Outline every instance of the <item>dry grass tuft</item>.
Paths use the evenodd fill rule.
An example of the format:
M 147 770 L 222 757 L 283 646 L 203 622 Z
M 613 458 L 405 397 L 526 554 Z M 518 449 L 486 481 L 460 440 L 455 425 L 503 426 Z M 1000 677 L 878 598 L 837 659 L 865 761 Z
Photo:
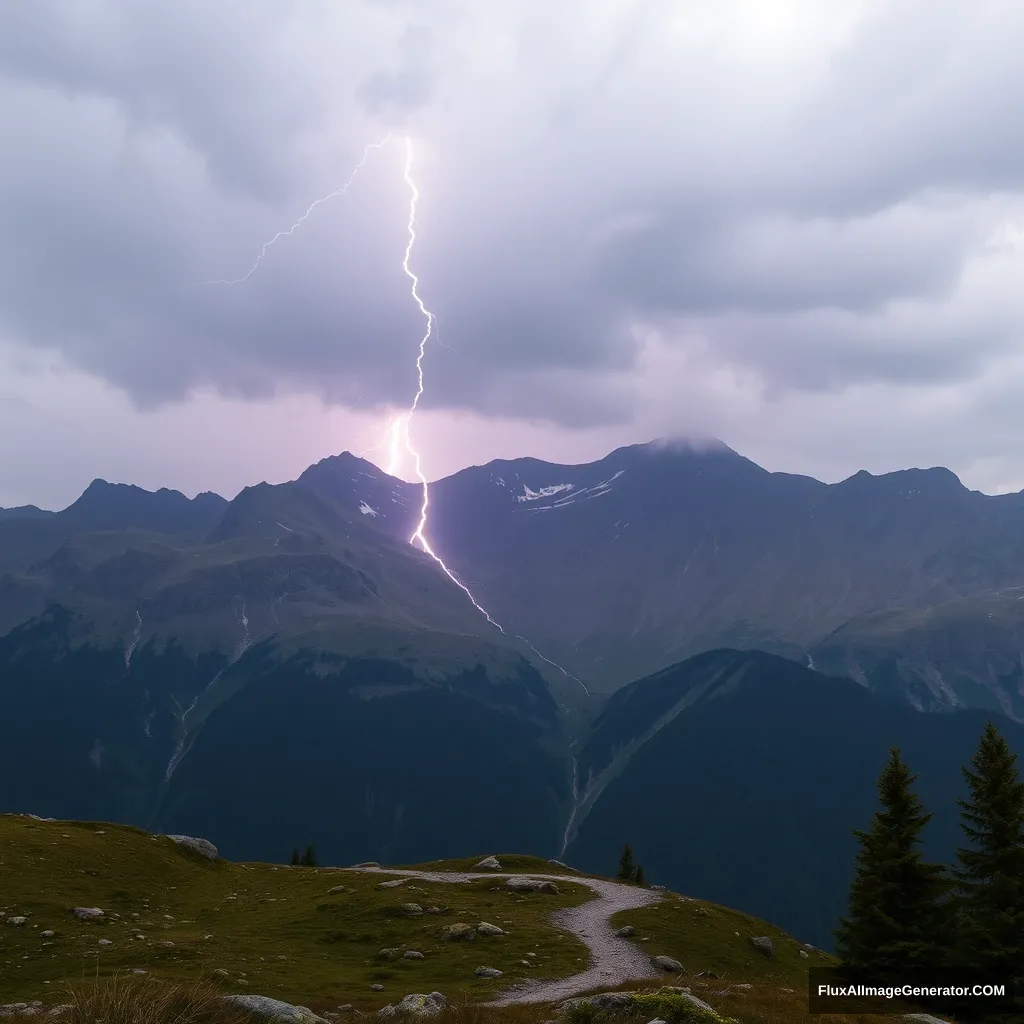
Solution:
M 199 1024 L 252 1024 L 250 1015 L 228 1004 L 214 987 L 202 981 L 183 984 L 173 984 L 149 978 L 116 975 L 102 979 L 69 984 L 67 1002 L 71 1008 L 57 1018 L 61 1024 Z

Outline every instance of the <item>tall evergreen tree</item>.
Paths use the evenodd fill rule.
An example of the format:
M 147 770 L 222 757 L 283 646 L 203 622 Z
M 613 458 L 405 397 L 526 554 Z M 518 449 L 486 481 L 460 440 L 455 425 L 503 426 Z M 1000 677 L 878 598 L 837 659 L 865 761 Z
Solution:
M 646 887 L 647 883 L 644 869 L 641 865 L 637 865 L 633 875 L 633 879 L 636 885 L 642 887 Z
M 967 800 L 960 800 L 961 825 L 970 845 L 958 851 L 955 875 L 959 898 L 961 953 L 965 966 L 995 980 L 1024 979 L 1024 787 L 1016 763 L 1016 757 L 993 723 L 987 724 L 969 768 L 962 769 L 970 792 Z
M 631 847 L 628 843 L 625 845 L 621 855 L 617 874 L 617 878 L 624 881 L 628 881 L 632 879 L 635 873 L 636 868 Z
M 311 845 L 307 845 L 307 846 L 301 860 L 301 864 L 305 866 L 317 866 L 315 851 L 314 847 Z
M 894 746 L 878 781 L 880 808 L 876 813 L 869 831 L 853 830 L 861 845 L 850 890 L 847 916 L 842 919 L 836 932 L 838 952 L 844 972 L 852 977 L 897 981 L 933 975 L 949 962 L 948 949 L 951 941 L 948 873 L 943 866 L 925 862 L 918 848 L 922 829 L 932 818 L 912 788 L 916 780 Z
M 300 865 L 301 861 L 299 852 L 297 847 L 293 849 L 290 864 L 294 866 Z

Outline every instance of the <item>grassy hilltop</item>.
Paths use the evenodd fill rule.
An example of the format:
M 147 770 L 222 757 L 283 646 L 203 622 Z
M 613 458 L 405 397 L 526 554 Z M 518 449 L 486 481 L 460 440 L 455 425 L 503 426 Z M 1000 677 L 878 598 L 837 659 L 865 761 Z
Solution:
M 580 940 L 553 927 L 551 913 L 593 899 L 581 875 L 536 858 L 498 854 L 504 872 L 564 875 L 556 893 L 515 894 L 498 878 L 458 884 L 412 880 L 398 886 L 381 886 L 399 877 L 320 868 L 208 860 L 166 838 L 126 826 L 92 822 L 46 821 L 0 814 L 0 1003 L 41 1000 L 47 1005 L 69 1002 L 69 985 L 80 990 L 115 977 L 130 984 L 200 984 L 215 992 L 260 994 L 327 1013 L 345 1004 L 366 1015 L 413 992 L 443 991 L 453 1005 L 450 1020 L 541 1021 L 553 1017 L 552 1007 L 514 1007 L 503 1011 L 469 1009 L 522 980 L 566 977 L 587 967 L 589 952 Z M 632 924 L 645 953 L 671 956 L 685 964 L 685 979 L 667 974 L 668 984 L 686 984 L 723 1014 L 744 1023 L 807 1020 L 805 995 L 807 964 L 798 942 L 778 929 L 738 912 L 667 893 L 656 905 L 615 916 L 612 925 Z M 447 924 L 497 924 L 505 935 L 446 942 L 441 936 Z M 426 870 L 467 871 L 480 857 L 421 865 Z M 748 942 L 753 934 L 772 937 L 776 955 L 764 958 Z M 70 913 L 74 907 L 101 907 L 103 919 L 79 920 Z M 476 978 L 480 965 L 502 970 L 500 979 Z M 750 987 L 715 997 L 735 982 Z M 405 903 L 418 903 L 423 913 L 408 913 Z M 405 959 L 408 950 L 423 953 L 422 959 Z

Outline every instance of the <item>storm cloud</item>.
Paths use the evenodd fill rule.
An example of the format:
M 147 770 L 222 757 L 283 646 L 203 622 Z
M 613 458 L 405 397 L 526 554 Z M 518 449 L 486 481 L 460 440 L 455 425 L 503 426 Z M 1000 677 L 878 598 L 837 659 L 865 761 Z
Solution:
M 602 447 L 678 431 L 720 434 L 733 447 L 774 467 L 835 476 L 893 458 L 949 464 L 977 487 L 1024 487 L 1024 464 L 1008 446 L 1024 415 L 1004 393 L 1024 384 L 1024 136 L 1015 128 L 1024 104 L 1024 11 L 1014 2 L 749 0 L 513 1 L 504 4 L 234 0 L 56 0 L 0 8 L 0 339 L 7 383 L 0 399 L 2 433 L 35 414 L 49 446 L 63 444 L 46 396 L 76 380 L 64 405 L 96 423 L 95 394 L 127 424 L 219 401 L 223 418 L 257 402 L 285 430 L 300 400 L 315 419 L 340 411 L 363 431 L 415 393 L 415 355 L 425 327 L 404 268 L 411 190 L 405 177 L 408 135 L 418 204 L 410 267 L 437 325 L 426 350 L 423 434 L 446 451 L 427 460 L 436 474 L 480 458 L 516 454 L 600 456 Z M 2 451 L 13 467 L 0 503 L 45 499 L 51 488 L 11 440 Z M 353 437 L 303 437 L 264 467 L 252 452 L 243 472 L 269 476 L 310 455 L 357 446 Z M 198 474 L 151 482 L 228 491 L 250 480 L 223 477 L 225 460 L 197 455 Z M 457 441 L 465 417 L 492 427 L 487 449 Z M 337 191 L 366 155 L 348 190 L 322 204 L 255 258 L 317 199 Z M 155 463 L 125 452 L 119 473 Z M 546 451 L 513 450 L 547 436 Z M 872 399 L 890 403 L 884 417 L 870 412 Z M 173 476 L 179 455 L 158 459 Z M 815 439 L 796 425 L 813 417 Z

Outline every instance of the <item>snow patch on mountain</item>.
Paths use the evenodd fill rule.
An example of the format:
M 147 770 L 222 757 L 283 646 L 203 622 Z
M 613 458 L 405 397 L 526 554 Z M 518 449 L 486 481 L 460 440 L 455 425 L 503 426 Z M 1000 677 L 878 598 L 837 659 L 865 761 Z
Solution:
M 533 491 L 528 485 L 524 485 L 524 494 L 516 497 L 517 502 L 533 501 L 538 499 L 552 496 L 561 492 L 573 489 L 575 485 L 568 483 L 563 483 L 540 488 L 538 491 Z
M 599 497 L 612 491 L 611 484 L 623 474 L 626 470 L 620 470 L 609 479 L 592 486 L 558 498 L 548 504 L 531 506 L 526 511 L 534 512 L 564 507 L 582 500 Z M 542 497 L 550 497 L 567 489 L 571 490 L 574 485 L 563 484 L 541 489 L 538 493 L 531 491 L 529 487 L 525 487 L 526 496 L 517 498 L 517 501 L 535 500 Z
M 359 510 L 362 514 L 376 517 L 379 513 L 364 501 L 360 502 Z

